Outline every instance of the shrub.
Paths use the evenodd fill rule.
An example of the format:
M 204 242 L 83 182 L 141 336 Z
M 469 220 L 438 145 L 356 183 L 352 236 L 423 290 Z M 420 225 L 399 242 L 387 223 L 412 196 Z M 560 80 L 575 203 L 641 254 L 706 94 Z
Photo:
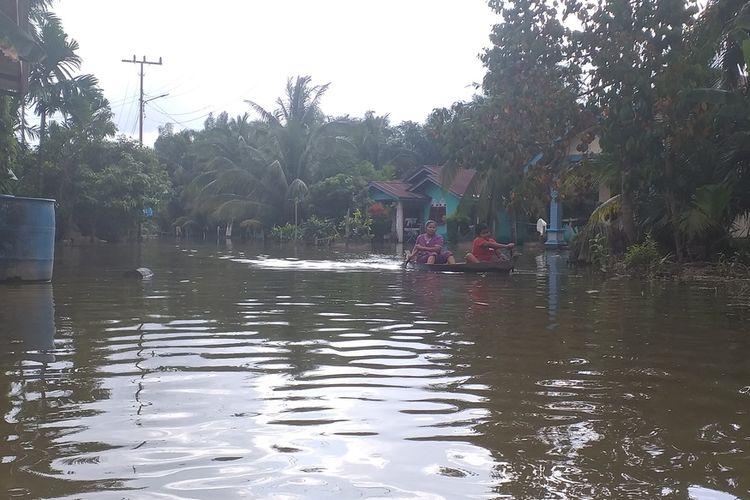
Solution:
M 271 237 L 276 240 L 281 242 L 288 241 L 295 241 L 295 233 L 296 235 L 296 239 L 301 239 L 303 233 L 302 228 L 297 228 L 294 224 L 288 223 L 282 226 L 274 226 L 271 231 Z
M 367 215 L 363 214 L 359 209 L 356 209 L 348 220 L 349 230 L 349 239 L 370 239 L 372 236 L 372 231 L 373 219 Z M 345 219 L 340 223 L 339 228 L 340 232 L 346 232 L 347 220 Z
M 326 219 L 312 216 L 300 226 L 304 239 L 309 242 L 317 244 L 325 243 L 329 243 L 334 240 L 339 236 L 335 221 L 332 219 Z
M 599 268 L 602 272 L 606 272 L 608 266 L 610 253 L 609 250 L 609 244 L 605 234 L 599 233 L 589 240 L 589 254 L 591 263 Z
M 627 269 L 634 270 L 650 270 L 660 261 L 661 257 L 655 242 L 649 234 L 642 243 L 632 245 L 626 250 L 624 263 Z

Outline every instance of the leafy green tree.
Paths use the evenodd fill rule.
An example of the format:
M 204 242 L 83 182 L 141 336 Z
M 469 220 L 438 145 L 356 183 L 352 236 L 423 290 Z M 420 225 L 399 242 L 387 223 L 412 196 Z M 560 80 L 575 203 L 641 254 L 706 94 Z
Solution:
M 683 54 L 682 47 L 686 30 L 693 20 L 697 10 L 694 1 L 674 0 L 655 2 L 648 0 L 598 0 L 594 2 L 567 0 L 567 14 L 575 14 L 582 27 L 572 35 L 577 62 L 587 69 L 589 103 L 600 111 L 599 135 L 602 148 L 613 155 L 617 160 L 621 176 L 621 216 L 622 226 L 627 242 L 632 243 L 637 239 L 634 206 L 639 183 L 647 174 L 644 169 L 653 168 L 653 160 L 663 148 L 663 137 L 656 129 L 657 92 L 654 79 L 664 68 L 676 63 Z
M 126 238 L 132 238 L 143 217 L 143 211 L 146 207 L 157 211 L 170 194 L 170 183 L 165 170 L 159 163 L 153 151 L 141 147 L 131 141 L 122 140 L 106 144 L 101 152 L 103 157 L 100 164 L 86 173 L 83 188 L 85 199 L 78 208 L 82 214 L 82 218 L 89 221 L 88 233 L 93 236 L 97 235 L 111 241 L 115 241 Z
M 391 141 L 402 152 L 392 162 L 396 168 L 396 177 L 402 177 L 412 167 L 428 165 L 441 165 L 445 164 L 445 158 L 441 155 L 440 146 L 437 142 L 432 132 L 423 125 L 412 121 L 405 121 L 394 128 Z
M 500 208 L 515 208 L 514 188 L 523 182 L 529 162 L 536 158 L 537 166 L 555 173 L 564 168 L 571 139 L 579 132 L 584 114 L 578 99 L 580 69 L 569 58 L 569 31 L 561 22 L 563 4 L 525 0 L 509 2 L 497 0 L 488 3 L 504 20 L 495 26 L 490 36 L 493 45 L 480 57 L 488 70 L 482 84 L 483 94 L 466 103 L 457 103 L 450 109 L 435 110 L 425 126 L 441 145 L 443 154 L 447 159 L 446 184 L 461 166 L 477 169 L 470 191 L 479 196 L 478 216 L 491 221 Z
M 377 169 L 367 161 L 362 161 L 357 165 L 335 175 L 328 177 L 310 186 L 308 200 L 310 212 L 326 218 L 340 219 L 358 209 L 364 211 L 369 204 L 369 194 L 367 190 L 370 181 L 379 180 L 392 180 L 395 174 L 395 168 L 389 165 L 381 169 Z
M 71 101 L 70 106 L 76 108 L 75 113 L 70 115 L 64 123 L 51 122 L 46 147 L 55 154 L 49 156 L 45 163 L 45 176 L 48 180 L 48 192 L 58 201 L 58 236 L 65 239 L 69 232 L 74 230 L 76 222 L 74 216 L 81 204 L 87 203 L 86 180 L 91 173 L 103 168 L 102 163 L 107 158 L 107 151 L 110 146 L 109 140 L 114 136 L 116 129 L 112 119 L 112 114 L 108 101 L 97 94 L 80 97 Z
M 8 193 L 12 192 L 14 179 L 15 175 L 12 169 L 15 165 L 18 152 L 18 145 L 14 134 L 15 112 L 15 107 L 11 96 L 0 96 L 0 193 Z

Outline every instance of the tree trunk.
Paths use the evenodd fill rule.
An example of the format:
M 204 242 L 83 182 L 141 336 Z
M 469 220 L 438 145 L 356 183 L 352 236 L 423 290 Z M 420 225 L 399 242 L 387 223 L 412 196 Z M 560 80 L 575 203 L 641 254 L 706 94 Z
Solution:
M 26 125 L 25 103 L 25 99 L 23 96 L 20 101 L 20 131 L 21 145 L 25 150 L 26 144 L 26 132 L 27 134 Z
M 40 117 L 40 126 L 38 158 L 38 167 L 39 171 L 38 180 L 38 192 L 40 197 L 44 197 L 44 154 L 43 156 L 44 148 L 44 142 L 46 131 L 46 119 L 47 117 L 46 112 L 43 108 Z
M 632 192 L 631 192 L 627 182 L 629 175 L 626 169 L 621 176 L 621 218 L 622 227 L 625 238 L 625 242 L 626 246 L 633 244 L 636 240 L 635 218 L 633 205 Z
M 61 240 L 67 239 L 67 237 L 71 231 L 73 216 L 73 211 L 63 204 L 57 209 L 60 213 L 60 219 L 64 222 L 60 225 L 63 227 L 55 229 L 60 233 L 55 236 Z M 62 182 L 58 185 L 57 194 L 57 200 L 63 200 L 63 184 Z
M 665 171 L 667 179 L 667 185 L 665 193 L 666 209 L 670 221 L 675 249 L 675 254 L 679 263 L 684 261 L 684 255 L 682 240 L 678 227 L 677 212 L 677 204 L 674 192 L 671 187 L 673 180 L 674 161 L 673 156 L 670 152 L 665 160 Z
M 671 188 L 667 188 L 665 195 L 667 207 L 667 211 L 671 226 L 674 245 L 675 247 L 675 253 L 678 262 L 683 262 L 684 258 L 684 252 L 681 234 L 678 227 L 677 212 L 677 206 L 674 194 Z

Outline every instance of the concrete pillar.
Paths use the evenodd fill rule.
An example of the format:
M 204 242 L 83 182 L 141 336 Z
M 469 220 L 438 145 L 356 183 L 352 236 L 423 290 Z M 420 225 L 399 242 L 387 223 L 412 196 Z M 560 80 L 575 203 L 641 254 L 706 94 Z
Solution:
M 404 243 L 404 216 L 403 203 L 399 200 L 396 206 L 396 223 L 397 243 Z
M 548 308 L 549 322 L 548 329 L 552 330 L 557 327 L 557 316 L 559 304 L 560 285 L 558 275 L 559 272 L 558 265 L 561 258 L 560 254 L 556 252 L 549 252 L 545 254 L 547 263 L 548 283 Z
M 559 248 L 565 246 L 564 233 L 562 226 L 562 203 L 559 199 L 559 193 L 553 188 L 550 192 L 551 196 L 550 207 L 550 219 L 547 231 L 547 238 L 544 245 L 548 248 Z

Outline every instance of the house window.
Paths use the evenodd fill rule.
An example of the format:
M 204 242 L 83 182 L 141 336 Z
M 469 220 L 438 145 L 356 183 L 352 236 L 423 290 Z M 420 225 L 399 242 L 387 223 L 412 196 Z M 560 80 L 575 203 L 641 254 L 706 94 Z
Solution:
M 439 225 L 445 224 L 446 212 L 446 207 L 443 203 L 443 205 L 432 205 L 430 208 L 430 213 L 429 218 L 435 221 Z

